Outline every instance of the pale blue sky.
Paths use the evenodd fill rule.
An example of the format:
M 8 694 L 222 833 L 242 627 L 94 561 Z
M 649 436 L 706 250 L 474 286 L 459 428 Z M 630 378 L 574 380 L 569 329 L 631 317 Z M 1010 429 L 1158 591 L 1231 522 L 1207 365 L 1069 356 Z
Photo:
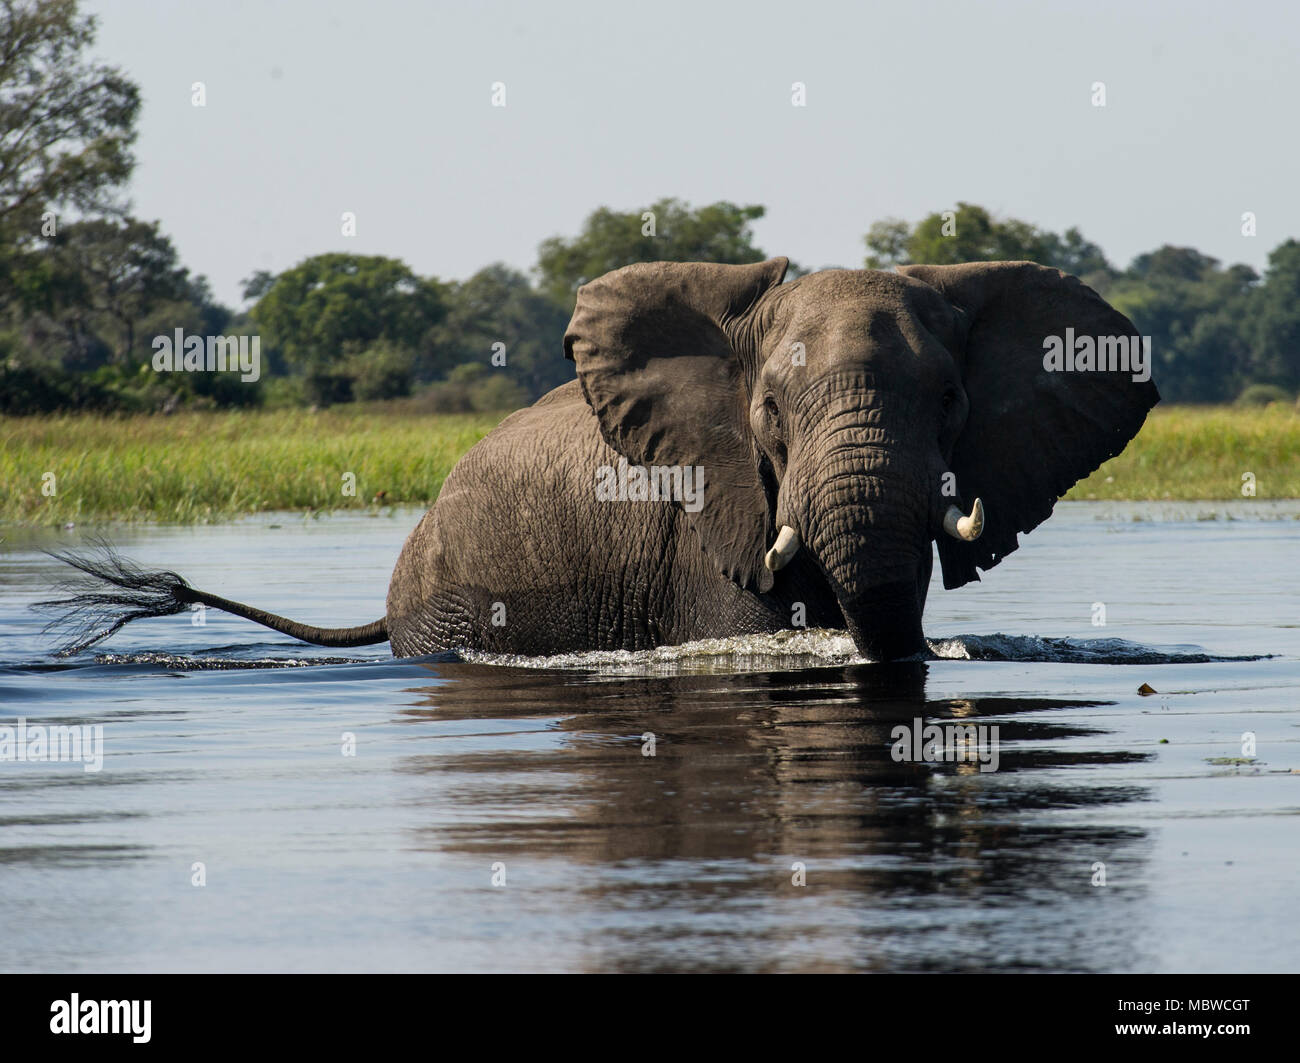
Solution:
M 573 233 L 599 204 L 630 210 L 671 194 L 697 205 L 720 199 L 767 205 L 769 215 L 754 226 L 760 246 L 810 266 L 860 266 L 869 223 L 890 214 L 912 220 L 965 199 L 1057 231 L 1076 224 L 1118 264 L 1163 243 L 1188 244 L 1222 259 L 1263 267 L 1272 246 L 1300 233 L 1300 61 L 1300 5 L 1291 3 L 1059 2 L 813 2 L 491 2 L 97 0 L 85 6 L 101 17 L 97 56 L 123 67 L 144 92 L 136 168 L 130 191 L 137 216 L 161 220 L 190 269 L 208 276 L 219 299 L 239 306 L 239 280 L 260 268 L 277 271 L 331 249 L 400 257 L 421 273 L 459 279 L 496 260 L 527 270 L 542 238 Z M 1258 237 L 1241 236 L 1242 212 L 1258 214 Z M 190 106 L 194 81 L 206 82 L 207 107 Z M 791 107 L 791 84 L 807 85 L 807 107 Z M 357 236 L 339 233 L 343 211 L 356 212 Z M 507 107 L 491 107 L 491 85 L 505 82 Z M 1090 103 L 1095 81 L 1106 83 L 1106 107 Z

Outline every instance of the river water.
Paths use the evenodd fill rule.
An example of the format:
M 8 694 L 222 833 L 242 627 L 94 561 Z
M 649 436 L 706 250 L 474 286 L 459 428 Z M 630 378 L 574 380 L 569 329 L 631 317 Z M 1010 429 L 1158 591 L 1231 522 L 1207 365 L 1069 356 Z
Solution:
M 82 529 L 0 530 L 0 731 L 71 725 L 102 727 L 102 762 L 0 759 L 0 969 L 11 971 L 1300 971 L 1300 620 L 1300 504 L 1249 500 L 1234 504 L 1066 504 L 980 585 L 931 593 L 925 620 L 936 660 L 883 666 L 858 662 L 842 633 L 801 632 L 632 654 L 596 654 L 544 660 L 389 659 L 386 645 L 341 651 L 309 647 L 219 612 L 138 622 L 91 650 L 61 660 L 31 606 L 67 573 L 40 549 L 86 545 Z M 178 571 L 198 587 L 320 625 L 356 624 L 382 616 L 388 576 L 417 512 L 391 509 L 377 516 L 270 516 L 211 527 L 114 527 L 111 541 L 138 563 Z M 911 729 L 958 722 L 986 728 L 970 760 L 940 732 L 951 759 L 934 760 L 930 738 Z

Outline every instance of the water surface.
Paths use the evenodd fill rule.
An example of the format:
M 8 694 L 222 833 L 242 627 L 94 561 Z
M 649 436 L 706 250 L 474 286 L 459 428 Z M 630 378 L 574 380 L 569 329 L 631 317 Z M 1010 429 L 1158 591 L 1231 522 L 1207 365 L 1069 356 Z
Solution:
M 1258 500 L 1231 505 L 1067 504 L 980 584 L 946 593 L 936 579 L 925 618 L 936 660 L 884 666 L 859 662 L 842 633 L 801 632 L 628 654 L 392 661 L 385 646 L 343 651 L 311 647 L 218 612 L 140 622 L 79 656 L 57 660 L 29 605 L 66 574 L 39 548 L 84 545 L 83 529 L 0 532 L 0 725 L 102 724 L 104 764 L 0 762 L 0 969 L 50 971 L 562 970 L 567 971 L 1300 971 L 1300 931 L 1292 913 L 1300 887 L 1300 505 Z M 183 573 L 196 586 L 316 624 L 357 624 L 381 616 L 390 568 L 419 513 L 389 510 L 379 517 L 267 517 L 220 526 L 112 528 L 112 541 L 135 561 Z M 997 725 L 999 767 L 894 760 L 891 731 L 914 720 Z M 1242 758 L 1242 733 L 1255 733 L 1256 755 Z

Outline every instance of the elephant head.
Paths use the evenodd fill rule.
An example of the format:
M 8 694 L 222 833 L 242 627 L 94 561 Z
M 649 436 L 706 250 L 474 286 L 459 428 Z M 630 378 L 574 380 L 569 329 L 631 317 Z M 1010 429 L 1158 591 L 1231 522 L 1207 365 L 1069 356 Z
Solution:
M 1130 364 L 1052 372 L 1043 356 L 1055 338 L 1134 336 L 1132 323 L 1074 277 L 1027 261 L 902 267 L 896 272 L 830 269 L 782 284 L 789 261 L 777 258 L 755 264 L 645 263 L 621 268 L 581 287 L 564 343 L 606 443 L 634 465 L 700 466 L 706 471 L 702 506 L 686 515 L 716 570 L 746 589 L 766 595 L 796 552 L 811 553 L 860 652 L 875 659 L 893 659 L 924 651 L 921 617 L 936 539 L 946 588 L 963 586 L 1018 547 L 1018 535 L 1041 524 L 1070 486 L 1123 449 L 1158 399 L 1156 387 Z

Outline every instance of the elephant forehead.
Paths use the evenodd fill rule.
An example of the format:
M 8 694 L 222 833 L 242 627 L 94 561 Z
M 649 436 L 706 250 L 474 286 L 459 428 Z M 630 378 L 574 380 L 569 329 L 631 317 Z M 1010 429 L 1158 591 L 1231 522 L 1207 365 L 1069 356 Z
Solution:
M 886 374 L 906 367 L 915 372 L 931 367 L 938 369 L 949 354 L 949 349 L 915 315 L 891 309 L 859 305 L 842 309 L 826 308 L 817 314 L 794 319 L 775 339 L 773 350 L 789 349 L 794 353 L 789 359 L 769 356 L 764 365 L 765 374 L 770 376 L 860 373 L 868 370 Z
M 895 272 L 865 269 L 832 269 L 806 275 L 787 287 L 798 291 L 804 299 L 816 302 L 832 302 L 860 300 L 868 301 L 882 308 L 891 308 L 897 311 L 912 310 L 931 305 L 937 308 L 945 302 L 932 286 Z
M 811 357 L 817 347 L 821 356 L 833 361 L 858 357 L 873 349 L 882 351 L 895 350 L 899 355 L 918 354 L 932 336 L 945 343 L 955 335 L 956 316 L 949 302 L 932 287 L 897 274 L 871 270 L 835 270 L 809 275 L 797 281 L 785 300 L 779 322 L 786 343 L 803 342 Z

